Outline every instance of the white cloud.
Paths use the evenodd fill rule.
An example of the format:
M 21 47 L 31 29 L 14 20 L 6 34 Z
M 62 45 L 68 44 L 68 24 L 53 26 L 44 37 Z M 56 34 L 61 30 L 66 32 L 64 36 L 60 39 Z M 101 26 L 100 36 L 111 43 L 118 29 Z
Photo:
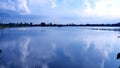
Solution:
M 37 0 L 33 1 L 35 0 L 30 0 L 30 4 L 33 8 L 34 6 L 37 7 L 44 7 L 44 6 L 48 7 L 47 4 L 48 4 L 48 0 Z
M 30 3 L 33 9 L 34 8 L 36 9 L 30 11 L 33 11 L 35 13 L 39 11 L 40 13 L 44 14 L 48 14 L 49 17 L 49 13 L 51 16 L 51 13 L 55 13 L 59 15 L 65 15 L 69 13 L 69 15 L 80 16 L 85 16 L 83 17 L 89 16 L 93 16 L 108 17 L 119 17 L 120 15 L 120 9 L 118 9 L 120 5 L 119 6 L 120 1 L 118 0 L 75 0 L 77 1 L 73 0 L 39 0 L 33 1 L 35 0 L 30 0 Z M 54 10 L 50 8 L 55 8 Z
M 3 9 L 11 10 L 15 10 L 15 6 L 11 4 L 13 2 L 9 1 L 10 2 L 4 2 L 0 1 L 0 8 Z
M 119 8 L 120 4 L 119 6 L 120 1 L 118 0 L 97 0 L 99 1 L 95 0 L 94 3 L 95 4 L 94 8 L 90 6 L 93 4 L 91 3 L 87 0 L 86 0 L 85 4 L 86 6 L 85 10 L 83 11 L 89 15 L 102 16 L 106 16 L 115 17 L 119 17 L 120 16 L 120 12 L 119 14 L 120 10 Z
M 54 8 L 56 7 L 56 0 L 50 0 L 51 4 L 51 7 Z
M 19 12 L 26 13 L 30 13 L 29 9 L 27 5 L 27 0 L 18 0 L 18 4 Z
M 45 9 L 51 7 L 51 8 L 55 8 L 57 4 L 56 5 L 57 0 L 39 0 L 33 1 L 35 0 L 30 0 L 30 5 L 31 5 L 36 8 L 39 7 L 40 10 L 41 7 L 45 7 Z
M 0 3 L 1 7 L 0 5 L 0 8 L 9 10 L 16 11 L 20 13 L 30 13 L 30 9 L 33 13 L 39 12 L 44 14 L 48 13 L 49 14 L 54 11 L 59 14 L 59 13 L 62 14 L 62 13 L 64 14 L 69 13 L 75 15 L 73 14 L 80 15 L 81 17 L 81 13 L 84 17 L 86 14 L 86 16 L 90 15 L 89 16 L 93 15 L 94 16 L 106 16 L 119 17 L 120 15 L 119 11 L 120 12 L 119 6 L 120 0 L 95 0 L 91 2 L 91 0 L 75 0 L 77 1 L 73 0 L 1 0 Z M 54 10 L 50 8 L 55 8 Z M 94 6 L 93 8 L 93 4 L 94 2 Z M 64 11 L 59 11 L 62 10 Z M 29 8 L 28 6 L 29 4 Z
M 95 23 L 99 21 L 101 24 L 101 21 L 103 21 L 102 23 L 106 22 L 102 20 L 111 20 L 117 18 L 115 17 L 120 17 L 120 11 L 119 6 L 120 0 L 0 0 L 0 9 L 5 9 L 15 11 L 22 14 L 26 14 L 30 13 L 34 15 L 38 15 L 45 16 L 56 17 L 53 19 L 49 19 L 49 21 L 53 21 L 52 22 L 57 20 L 57 18 L 64 17 L 64 16 L 67 17 L 67 16 L 70 17 L 76 17 L 80 19 L 74 21 L 73 19 L 72 22 L 90 22 Z M 70 22 L 72 21 L 65 20 L 66 23 Z M 61 22 L 62 20 L 59 19 L 57 22 Z
M 13 0 L 1 0 L 0 3 L 1 7 L 0 5 L 0 9 L 11 10 L 12 11 L 16 11 L 16 12 L 24 14 L 25 13 L 30 13 L 30 11 L 27 5 L 27 0 L 15 0 L 17 1 Z

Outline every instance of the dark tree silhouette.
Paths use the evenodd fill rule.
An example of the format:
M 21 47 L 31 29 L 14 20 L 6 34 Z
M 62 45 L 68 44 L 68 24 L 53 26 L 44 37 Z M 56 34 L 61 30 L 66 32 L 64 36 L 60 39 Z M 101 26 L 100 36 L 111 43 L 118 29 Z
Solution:
M 46 26 L 46 23 L 42 22 L 41 21 L 41 26 Z
M 117 57 L 116 59 L 120 59 L 120 52 L 119 54 L 118 52 Z
M 0 53 L 2 53 L 2 50 L 0 50 Z
M 34 23 L 30 22 L 30 26 L 34 25 L 32 24 Z
M 120 22 L 113 24 L 77 24 L 71 23 L 73 24 L 69 23 L 71 24 L 57 24 L 51 23 L 47 24 L 44 22 L 39 23 L 41 24 L 35 24 L 31 22 L 29 23 L 25 22 L 15 23 L 12 22 L 7 24 L 4 23 L 0 23 L 0 28 L 4 28 L 13 27 L 28 27 L 32 26 L 30 27 L 35 26 L 40 26 L 49 27 L 47 26 L 52 27 L 61 27 L 74 26 L 88 26 L 92 27 L 96 26 L 100 26 L 113 27 L 120 27 Z M 1 18 L 0 21 L 1 22 Z

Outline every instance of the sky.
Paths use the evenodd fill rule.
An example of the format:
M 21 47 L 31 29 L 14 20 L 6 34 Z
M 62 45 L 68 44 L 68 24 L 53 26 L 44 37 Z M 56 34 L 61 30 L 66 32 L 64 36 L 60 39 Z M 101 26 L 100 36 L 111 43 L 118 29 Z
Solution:
M 31 22 L 38 23 L 43 22 L 50 23 L 48 22 L 56 23 L 60 23 L 64 24 L 69 23 L 75 23 L 79 24 L 84 23 L 114 23 L 119 22 L 120 12 L 120 8 L 119 10 L 120 4 L 120 0 L 0 0 L 0 22 L 5 22 L 3 23 L 10 22 Z

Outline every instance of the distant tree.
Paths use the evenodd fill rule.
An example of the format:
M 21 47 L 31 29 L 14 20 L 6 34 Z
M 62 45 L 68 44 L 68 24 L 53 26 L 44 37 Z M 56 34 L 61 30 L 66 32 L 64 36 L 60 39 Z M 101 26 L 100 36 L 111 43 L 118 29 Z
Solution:
M 46 23 L 45 22 L 41 22 L 41 26 L 46 26 Z
M 90 26 L 90 24 L 86 24 L 86 26 Z
M 24 23 L 20 22 L 20 26 L 21 25 Z
M 28 25 L 28 23 L 24 22 L 24 25 Z
M 52 26 L 52 23 L 48 24 L 51 26 Z
M 118 21 L 117 26 L 120 26 L 120 22 L 119 23 Z
M 30 26 L 34 25 L 32 24 L 34 23 L 30 22 Z

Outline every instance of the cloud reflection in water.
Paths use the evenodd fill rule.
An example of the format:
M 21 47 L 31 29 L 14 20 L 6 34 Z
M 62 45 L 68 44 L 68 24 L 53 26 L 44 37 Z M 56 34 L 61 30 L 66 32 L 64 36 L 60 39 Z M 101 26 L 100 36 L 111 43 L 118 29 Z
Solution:
M 19 37 L 14 37 L 11 39 L 12 38 L 8 36 L 6 40 L 2 40 L 0 43 L 1 44 L 0 48 L 2 48 L 3 52 L 2 54 L 3 60 L 2 68 L 43 68 L 111 68 L 116 66 L 115 60 L 112 58 L 114 58 L 114 54 L 116 51 L 120 51 L 115 49 L 119 47 L 119 41 L 117 37 L 116 39 L 116 33 L 112 32 L 96 31 L 90 30 L 81 32 L 83 31 L 81 30 L 72 30 L 75 32 L 69 31 L 62 31 L 63 28 L 59 28 L 60 31 L 56 30 L 52 28 L 51 30 L 47 31 L 47 27 L 46 29 L 45 27 L 46 31 L 42 31 L 44 32 L 37 30 L 38 31 L 30 30 L 35 32 L 32 33 L 36 35 L 34 36 L 32 36 L 29 32 L 30 35 L 24 37 L 20 35 Z M 28 33 L 23 30 L 24 33 L 23 34 L 20 30 L 19 32 L 23 35 Z M 16 31 L 15 35 L 17 33 Z M 11 35 L 13 36 L 12 33 Z M 27 29 L 26 31 L 28 31 Z M 115 58 L 116 60 L 116 57 Z
M 16 67 L 21 68 L 26 67 L 27 68 L 26 64 L 24 63 L 26 63 L 26 59 L 29 53 L 28 46 L 29 46 L 30 38 L 28 38 L 22 37 L 24 38 L 20 38 L 15 40 L 8 40 L 7 42 L 7 40 L 3 42 L 1 42 L 1 46 L 2 44 L 1 48 L 3 49 L 3 55 L 2 53 L 3 61 L 2 68 L 12 68 L 10 67 L 15 68 Z

